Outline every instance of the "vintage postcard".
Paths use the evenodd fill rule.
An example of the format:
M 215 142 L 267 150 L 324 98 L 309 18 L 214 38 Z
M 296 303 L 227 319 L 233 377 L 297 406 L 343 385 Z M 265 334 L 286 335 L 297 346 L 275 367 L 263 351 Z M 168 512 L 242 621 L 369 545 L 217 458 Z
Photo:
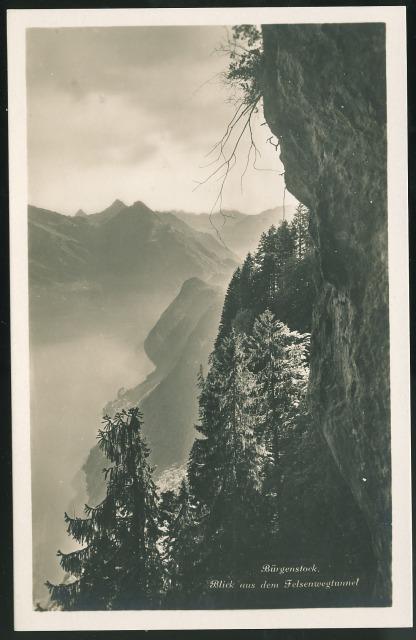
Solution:
M 398 7 L 276 9 L 14 10 L 8 14 L 12 349 L 15 624 L 17 630 L 377 627 L 411 626 L 411 555 L 405 9 Z

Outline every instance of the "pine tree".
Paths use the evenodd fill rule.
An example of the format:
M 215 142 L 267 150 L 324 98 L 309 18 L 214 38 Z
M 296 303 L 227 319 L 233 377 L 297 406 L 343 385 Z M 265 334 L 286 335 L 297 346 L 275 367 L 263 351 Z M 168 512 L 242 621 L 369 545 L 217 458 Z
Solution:
M 291 227 L 293 235 L 295 248 L 295 254 L 298 261 L 302 260 L 311 250 L 311 239 L 309 231 L 309 224 L 310 216 L 309 211 L 303 204 L 299 203 L 297 207 L 291 223 Z
M 232 327 L 232 323 L 241 307 L 240 283 L 241 271 L 239 266 L 235 271 L 232 277 L 226 293 L 216 341 L 215 346 L 219 345 L 223 337 L 229 334 Z
M 107 416 L 103 419 L 104 425 L 98 432 L 99 447 L 112 465 L 104 471 L 107 486 L 106 497 L 96 508 L 85 505 L 85 518 L 65 516 L 69 534 L 79 543 L 87 546 L 68 554 L 58 551 L 62 568 L 74 577 L 73 581 L 58 585 L 47 583 L 52 600 L 65 610 L 124 609 L 158 606 L 162 582 L 162 568 L 157 543 L 159 535 L 156 489 L 151 476 L 152 471 L 148 462 L 149 450 L 141 434 L 142 417 L 137 407 L 117 414 L 112 420 Z
M 286 287 L 287 276 L 290 272 L 294 260 L 295 246 L 293 232 L 291 227 L 285 219 L 278 228 L 276 233 L 275 250 L 275 286 L 274 295 L 271 301 L 272 303 L 268 308 L 273 308 L 273 302 L 279 302 L 279 300 L 284 294 Z
M 237 333 L 250 333 L 254 318 L 255 312 L 253 308 L 253 301 L 255 300 L 254 271 L 255 265 L 251 253 L 249 253 L 246 258 L 241 268 L 239 285 L 240 307 L 231 323 L 231 327 L 235 329 Z M 224 332 L 222 336 L 226 335 Z
M 200 505 L 210 505 L 217 491 L 217 481 L 218 477 L 216 467 L 215 448 L 210 445 L 216 440 L 216 436 L 221 430 L 220 404 L 219 399 L 222 393 L 221 376 L 216 355 L 222 343 L 218 343 L 210 357 L 210 368 L 205 379 L 201 368 L 198 376 L 199 398 L 199 421 L 195 428 L 202 437 L 195 438 L 189 457 L 188 466 L 188 477 L 191 491 Z
M 277 533 L 279 528 L 279 502 L 282 478 L 282 469 L 281 460 L 293 425 L 293 421 L 298 414 L 307 392 L 308 373 L 307 360 L 307 348 L 309 337 L 290 330 L 287 326 L 275 319 L 272 313 L 268 309 L 255 320 L 252 335 L 247 340 L 247 348 L 250 368 L 256 379 L 254 407 L 259 421 L 258 429 L 268 453 L 264 491 L 267 498 L 270 533 Z
M 191 486 L 200 505 L 202 534 L 201 561 L 203 576 L 216 571 L 235 573 L 247 566 L 247 559 L 261 543 L 261 533 L 263 527 L 259 519 L 264 461 L 264 450 L 258 438 L 256 416 L 252 409 L 252 398 L 255 381 L 247 366 L 243 339 L 233 329 L 217 348 L 211 363 L 211 368 L 203 387 L 200 398 L 200 423 L 197 428 L 204 437 L 195 441 L 191 457 L 189 474 Z
M 276 255 L 277 270 L 281 271 L 289 259 L 293 257 L 295 249 L 295 243 L 292 228 L 286 220 L 283 220 L 276 232 L 276 238 L 274 248 Z
M 254 292 L 253 288 L 254 266 L 254 261 L 251 253 L 248 253 L 246 258 L 242 266 L 240 276 L 240 291 L 241 307 L 244 309 L 250 309 L 252 305 Z
M 307 366 L 307 349 L 309 342 L 309 334 L 302 334 L 292 331 L 275 317 L 269 309 L 255 319 L 252 335 L 247 339 L 247 346 L 250 368 L 256 378 L 257 383 L 256 388 L 257 393 L 256 410 L 263 420 L 263 431 L 267 431 L 268 426 L 272 430 L 281 418 L 289 413 L 291 409 L 296 408 L 306 391 L 309 370 Z
M 255 286 L 256 312 L 259 313 L 269 306 L 274 298 L 277 280 L 276 265 L 276 248 L 275 244 L 276 234 L 276 228 L 273 224 L 267 232 L 262 232 L 257 250 L 255 256 L 256 268 L 254 286 Z
M 294 240 L 292 230 L 287 221 L 283 221 L 277 229 L 273 224 L 266 233 L 265 231 L 261 236 L 258 248 L 255 257 L 256 268 L 254 278 L 254 287 L 255 297 L 257 301 L 256 308 L 256 314 L 262 313 L 265 309 L 274 307 L 284 285 L 284 273 L 287 265 L 293 257 L 294 253 Z
M 169 517 L 165 520 L 165 527 L 166 535 L 163 541 L 164 553 L 164 562 L 166 563 L 169 580 L 168 589 L 168 604 L 177 606 L 183 604 L 189 606 L 190 600 L 198 590 L 198 536 L 199 532 L 197 514 L 197 508 L 195 502 L 190 494 L 187 480 L 183 480 L 177 494 L 173 493 L 170 499 Z

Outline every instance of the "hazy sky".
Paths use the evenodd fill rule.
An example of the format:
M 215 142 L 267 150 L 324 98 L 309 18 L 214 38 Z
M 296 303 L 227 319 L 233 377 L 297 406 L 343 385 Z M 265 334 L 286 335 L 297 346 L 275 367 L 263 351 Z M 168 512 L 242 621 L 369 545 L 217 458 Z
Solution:
M 226 27 L 149 27 L 29 29 L 27 40 L 29 199 L 32 204 L 71 214 L 81 207 L 88 213 L 103 209 L 118 197 L 128 204 L 140 199 L 154 209 L 182 209 L 192 211 L 209 211 L 215 202 L 220 183 L 213 181 L 195 190 L 196 182 L 204 179 L 217 165 L 201 168 L 216 156 L 205 156 L 222 135 L 235 109 L 230 92 L 220 76 L 227 66 L 227 57 L 215 51 L 226 39 Z M 262 154 L 256 164 L 263 171 L 256 171 L 250 164 L 243 181 L 243 192 L 240 184 L 249 146 L 248 139 L 241 147 L 239 161 L 225 184 L 223 206 L 252 213 L 283 204 L 283 168 L 273 147 L 265 141 L 271 135 L 260 112 L 254 130 L 256 142 Z

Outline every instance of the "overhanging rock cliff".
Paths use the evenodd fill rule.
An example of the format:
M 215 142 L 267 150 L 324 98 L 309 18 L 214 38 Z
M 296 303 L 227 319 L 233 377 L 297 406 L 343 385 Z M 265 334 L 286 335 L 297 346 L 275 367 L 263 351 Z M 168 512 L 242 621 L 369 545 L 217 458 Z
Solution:
M 273 133 L 279 138 L 287 189 L 311 210 L 312 233 L 316 247 L 318 300 L 314 312 L 312 339 L 311 394 L 313 412 L 340 469 L 367 520 L 378 565 L 375 597 L 378 604 L 388 604 L 390 596 L 391 520 L 388 283 L 387 245 L 386 123 L 385 66 L 385 30 L 382 24 L 344 25 L 269 25 L 263 27 L 265 66 L 263 97 L 265 117 Z

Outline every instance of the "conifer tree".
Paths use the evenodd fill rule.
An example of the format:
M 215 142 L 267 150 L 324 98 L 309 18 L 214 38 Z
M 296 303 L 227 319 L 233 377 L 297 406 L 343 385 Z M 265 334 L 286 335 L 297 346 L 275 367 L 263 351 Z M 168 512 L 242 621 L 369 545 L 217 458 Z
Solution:
M 256 376 L 257 384 L 255 388 L 257 393 L 256 406 L 257 413 L 262 416 L 263 424 L 263 431 L 273 430 L 280 419 L 288 414 L 291 408 L 297 408 L 301 398 L 306 392 L 308 376 L 307 357 L 307 349 L 309 342 L 309 334 L 301 334 L 296 331 L 292 331 L 285 325 L 274 317 L 271 310 L 267 310 L 255 320 L 252 334 L 247 340 L 247 348 L 251 372 Z
M 277 277 L 276 268 L 276 228 L 273 224 L 266 232 L 262 232 L 255 256 L 256 267 L 255 280 L 255 296 L 257 303 L 255 312 L 259 313 L 269 306 L 273 302 L 276 286 Z
M 187 480 L 183 480 L 177 494 L 172 492 L 168 517 L 165 521 L 165 537 L 163 541 L 164 553 L 164 560 L 166 564 L 168 576 L 168 602 L 173 605 L 189 604 L 189 599 L 197 592 L 198 576 L 198 554 L 197 543 L 198 529 L 197 508 L 193 499 L 190 494 Z
M 223 337 L 229 334 L 232 327 L 232 323 L 241 307 L 240 281 L 241 273 L 240 266 L 235 271 L 228 286 L 224 301 L 224 303 L 220 321 L 218 333 L 215 345 L 219 345 Z
M 310 218 L 309 211 L 303 204 L 299 203 L 297 207 L 291 223 L 291 227 L 293 235 L 295 248 L 295 253 L 297 260 L 302 260 L 311 249 L 311 238 L 309 232 L 309 220 Z
M 264 462 L 264 450 L 258 438 L 256 416 L 252 409 L 252 400 L 255 381 L 247 366 L 243 339 L 233 329 L 229 336 L 224 338 L 216 350 L 211 362 L 211 367 L 200 396 L 200 423 L 197 428 L 204 438 L 196 440 L 191 456 L 189 474 L 191 485 L 200 504 L 202 534 L 201 563 L 206 576 L 220 568 L 224 571 L 239 571 L 247 565 L 247 554 L 253 552 L 261 542 L 259 514 L 261 510 L 261 492 Z
M 199 401 L 199 421 L 195 428 L 202 437 L 196 438 L 190 451 L 187 474 L 191 491 L 199 505 L 206 505 L 210 504 L 216 492 L 216 482 L 217 476 L 216 472 L 214 450 L 211 445 L 215 433 L 221 430 L 221 420 L 219 408 L 219 398 L 222 392 L 220 375 L 216 354 L 222 344 L 217 340 L 217 344 L 209 360 L 210 368 L 205 379 L 201 368 L 198 375 Z
M 307 348 L 309 337 L 290 330 L 287 326 L 275 319 L 271 311 L 267 310 L 255 320 L 252 335 L 246 340 L 250 367 L 256 379 L 254 408 L 259 420 L 258 428 L 268 453 L 264 489 L 264 493 L 268 498 L 267 502 L 270 521 L 269 522 L 271 532 L 277 533 L 279 526 L 279 501 L 282 477 L 281 459 L 295 418 L 301 410 L 301 405 L 306 395 L 309 370 L 307 366 Z
M 278 228 L 276 232 L 275 247 L 275 284 L 274 295 L 272 299 L 272 303 L 269 308 L 273 306 L 273 302 L 276 302 L 284 294 L 286 287 L 287 276 L 290 272 L 294 261 L 295 247 L 293 232 L 291 227 L 285 219 Z
M 277 229 L 273 224 L 266 233 L 262 234 L 255 257 L 256 268 L 254 282 L 255 280 L 255 296 L 257 300 L 256 310 L 258 314 L 269 308 L 273 307 L 281 293 L 284 272 L 287 265 L 293 257 L 294 253 L 294 242 L 292 230 L 287 221 L 283 221 Z
M 277 269 L 281 270 L 290 258 L 294 256 L 295 245 L 293 232 L 290 224 L 284 219 L 277 229 L 276 234 L 276 238 L 274 248 L 276 255 Z
M 248 253 L 246 258 L 243 264 L 241 269 L 240 280 L 240 285 L 241 307 L 244 309 L 250 309 L 253 303 L 253 297 L 254 291 L 253 287 L 254 267 L 254 261 L 251 253 Z
M 137 407 L 119 413 L 112 419 L 107 416 L 103 419 L 104 425 L 98 432 L 99 447 L 112 465 L 104 471 L 107 487 L 105 499 L 96 507 L 85 506 L 85 518 L 65 516 L 69 534 L 84 547 L 71 553 L 58 552 L 62 568 L 74 577 L 72 581 L 57 585 L 47 582 L 52 600 L 65 610 L 122 609 L 153 607 L 159 604 L 162 581 L 162 568 L 157 543 L 159 535 L 156 489 L 151 476 L 152 470 L 148 464 L 149 449 L 141 435 L 142 417 Z
M 250 333 L 254 318 L 255 312 L 253 303 L 254 303 L 256 294 L 255 287 L 255 269 L 254 260 L 250 252 L 248 254 L 241 268 L 239 285 L 240 299 L 240 308 L 235 317 L 232 323 L 232 327 L 239 333 Z

